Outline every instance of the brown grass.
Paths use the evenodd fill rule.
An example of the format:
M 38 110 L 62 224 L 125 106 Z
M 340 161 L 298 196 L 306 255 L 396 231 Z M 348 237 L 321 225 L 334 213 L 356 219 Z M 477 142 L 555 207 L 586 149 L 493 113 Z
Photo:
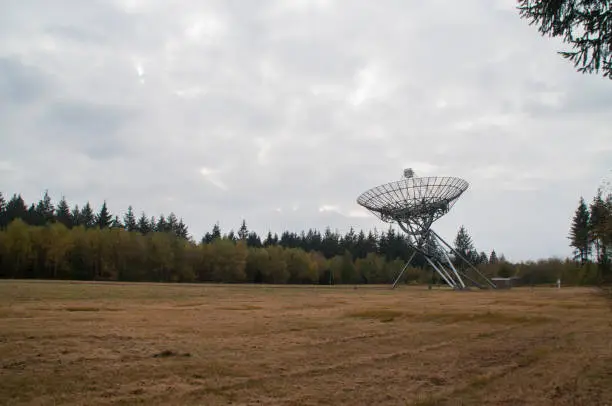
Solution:
M 124 284 L 0 281 L 0 405 L 128 405 L 137 404 L 158 405 L 277 404 L 382 405 L 602 405 L 612 399 L 612 325 L 608 297 L 588 288 L 542 289 L 515 289 L 504 292 L 455 292 L 414 287 L 391 290 L 386 287 L 296 287 Z

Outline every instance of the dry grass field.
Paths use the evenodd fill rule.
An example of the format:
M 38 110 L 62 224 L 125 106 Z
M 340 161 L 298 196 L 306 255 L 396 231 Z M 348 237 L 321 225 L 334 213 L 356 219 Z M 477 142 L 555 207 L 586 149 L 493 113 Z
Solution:
M 455 292 L 406 286 L 392 292 L 388 287 L 293 287 L 126 284 L 1 281 L 0 292 L 0 404 L 7 405 L 219 405 L 318 405 L 612 405 L 612 320 L 610 301 L 593 288 L 526 288 L 494 292 Z

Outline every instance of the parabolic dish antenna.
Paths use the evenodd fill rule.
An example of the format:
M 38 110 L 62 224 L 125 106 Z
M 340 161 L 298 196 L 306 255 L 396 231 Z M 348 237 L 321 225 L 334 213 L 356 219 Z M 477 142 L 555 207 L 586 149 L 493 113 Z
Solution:
M 463 256 L 431 229 L 432 223 L 447 213 L 469 186 L 465 180 L 455 177 L 416 177 L 414 171 L 409 168 L 404 170 L 403 179 L 378 186 L 368 190 L 358 197 L 357 203 L 370 211 L 383 221 L 398 224 L 407 235 L 408 242 L 413 250 L 412 255 L 393 283 L 393 288 L 397 285 L 411 261 L 417 253 L 422 254 L 427 262 L 449 286 L 455 289 L 465 289 L 470 285 L 482 288 L 489 287 L 495 289 L 495 285 Z M 458 269 L 451 260 L 451 256 L 467 265 L 467 269 Z

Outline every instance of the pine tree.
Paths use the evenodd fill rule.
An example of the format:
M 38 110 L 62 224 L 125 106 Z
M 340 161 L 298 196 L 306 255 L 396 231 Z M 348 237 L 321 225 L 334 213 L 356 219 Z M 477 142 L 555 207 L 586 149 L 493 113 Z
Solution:
M 264 247 L 268 247 L 272 245 L 274 245 L 273 238 L 271 231 L 268 231 L 268 233 L 263 243 Z
M 86 202 L 86 204 L 81 211 L 80 216 L 80 224 L 86 227 L 87 228 L 91 228 L 95 226 L 96 224 L 96 218 L 94 214 L 93 210 L 89 202 Z
M 248 230 L 246 223 L 247 222 L 243 219 L 242 223 L 238 231 L 238 238 L 241 240 L 246 241 L 249 233 Z
M 126 230 L 131 232 L 135 231 L 139 228 L 138 227 L 132 206 L 130 205 L 128 208 L 127 212 L 124 214 L 123 218 L 123 222 Z M 146 222 L 146 217 L 144 217 L 144 219 Z M 144 212 L 143 215 L 144 216 Z
M 0 229 L 3 229 L 7 224 L 7 220 L 6 207 L 7 205 L 5 200 L 2 194 L 2 192 L 0 192 Z
M 73 226 L 72 219 L 69 206 L 64 196 L 62 196 L 56 208 L 55 213 L 55 217 L 57 221 L 61 223 L 68 228 L 70 228 Z
M 488 264 L 489 260 L 485 252 L 483 250 L 480 254 L 478 262 L 480 264 Z
M 212 241 L 219 239 L 221 239 L 221 230 L 219 224 L 220 223 L 215 223 L 215 225 L 213 227 L 211 235 L 212 237 Z
M 18 219 L 26 220 L 28 210 L 26 205 L 21 195 L 14 194 L 11 198 L 6 205 L 5 213 L 6 223 L 8 226 L 13 220 Z
M 104 201 L 99 213 L 96 217 L 96 224 L 100 229 L 109 228 L 111 225 L 112 220 L 112 216 L 109 211 L 107 207 L 106 201 Z
M 44 219 L 41 214 L 37 211 L 36 207 L 33 202 L 28 209 L 25 217 L 25 221 L 28 225 L 41 226 L 44 224 Z
M 578 71 L 582 73 L 590 73 L 602 71 L 604 77 L 612 78 L 612 38 L 610 24 L 610 17 L 611 9 L 609 0 L 518 0 L 518 6 L 520 17 L 528 20 L 530 25 L 536 25 L 540 34 L 552 37 L 558 37 L 571 46 L 572 50 L 559 52 L 561 56 L 573 62 Z
M 499 261 L 496 253 L 495 250 L 492 250 L 489 259 L 489 264 L 497 264 Z
M 578 208 L 576 210 L 572 222 L 569 235 L 570 242 L 570 246 L 575 248 L 575 252 L 574 259 L 578 259 L 583 266 L 588 260 L 590 252 L 590 234 L 589 230 L 590 216 L 588 208 L 583 198 L 581 196 Z
M 473 256 L 476 251 L 472 239 L 463 225 L 462 225 L 458 231 L 457 235 L 454 242 L 454 247 L 457 252 L 466 259 L 471 260 L 473 259 Z M 454 258 L 457 264 L 461 263 L 461 258 Z
M 116 215 L 112 221 L 111 222 L 109 227 L 112 228 L 124 228 L 124 226 L 118 216 Z
M 178 235 L 177 230 L 178 232 L 178 219 L 174 213 L 172 212 L 171 211 L 166 220 L 167 225 L 166 226 L 166 230 L 173 233 Z
M 180 218 L 178 223 L 176 233 L 178 237 L 185 239 L 189 239 L 189 236 L 188 229 L 184 222 L 182 218 Z
M 609 262 L 608 254 L 605 240 L 606 234 L 606 226 L 609 220 L 609 213 L 602 195 L 601 189 L 599 189 L 590 206 L 589 230 L 590 234 L 590 240 L 594 246 L 597 263 L 601 266 Z
M 83 220 L 81 215 L 81 211 L 78 205 L 79 204 L 75 205 L 70 214 L 71 224 L 72 222 L 73 227 L 77 227 L 78 226 L 83 225 Z
M 50 197 L 46 190 L 43 197 L 38 203 L 36 207 L 36 212 L 38 217 L 42 224 L 46 224 L 51 223 L 54 219 L 54 212 L 55 210 Z
M 247 246 L 255 248 L 260 248 L 262 247 L 262 243 L 260 237 L 254 232 L 250 232 L 247 238 Z
M 161 214 L 157 223 L 155 227 L 155 231 L 160 232 L 164 232 L 168 231 L 168 224 L 167 224 L 165 216 L 162 214 Z
M 143 211 L 137 223 L 136 230 L 140 232 L 140 233 L 144 235 L 147 234 L 152 231 L 152 228 L 146 215 Z

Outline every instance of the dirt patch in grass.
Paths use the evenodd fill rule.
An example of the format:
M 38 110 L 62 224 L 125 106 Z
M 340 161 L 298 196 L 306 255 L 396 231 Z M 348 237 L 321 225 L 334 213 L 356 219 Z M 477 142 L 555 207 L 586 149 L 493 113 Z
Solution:
M 409 313 L 396 310 L 384 309 L 368 309 L 364 310 L 356 311 L 346 313 L 345 317 L 376 320 L 383 322 L 389 322 L 402 317 L 406 317 Z
M 254 310 L 259 310 L 263 308 L 260 306 L 252 305 L 248 305 L 244 304 L 246 305 L 227 306 L 219 307 L 215 308 L 218 310 L 233 310 L 237 311 Z
M 153 355 L 153 358 L 159 358 L 178 357 L 191 357 L 191 354 L 187 352 L 183 353 L 181 353 L 171 350 L 164 350 L 160 352 Z
M 378 320 L 382 322 L 389 322 L 400 319 L 410 320 L 419 322 L 458 323 L 466 323 L 471 322 L 493 324 L 532 323 L 540 323 L 554 320 L 553 318 L 539 315 L 524 315 L 503 313 L 499 312 L 469 313 L 447 312 L 424 312 L 418 313 L 387 309 L 366 309 L 355 311 L 347 312 L 344 317 Z
M 120 311 L 123 309 L 118 308 L 104 307 L 100 307 L 80 306 L 70 306 L 72 307 L 67 307 L 63 308 L 64 311 L 71 312 L 99 312 L 103 311 L 112 312 Z

